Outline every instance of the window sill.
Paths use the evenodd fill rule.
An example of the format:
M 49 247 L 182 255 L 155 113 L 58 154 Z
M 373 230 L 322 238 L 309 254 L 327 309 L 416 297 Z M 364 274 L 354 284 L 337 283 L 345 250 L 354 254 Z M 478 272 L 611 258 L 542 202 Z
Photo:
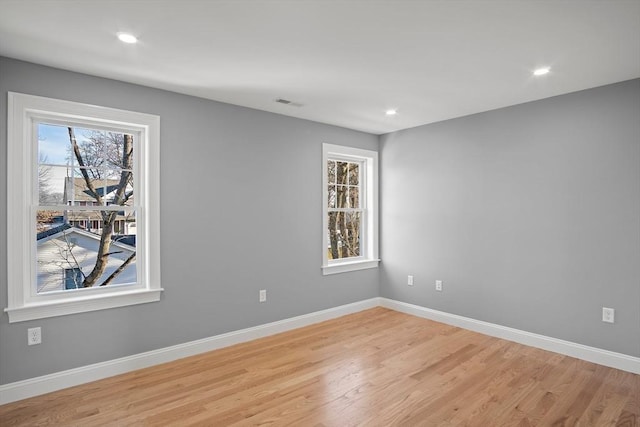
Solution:
M 4 308 L 9 317 L 9 323 L 73 314 L 106 309 L 146 303 L 159 301 L 161 293 L 163 289 L 154 289 L 150 290 L 138 290 L 104 295 L 97 297 L 93 296 L 90 298 L 75 298 L 71 300 L 59 301 L 54 301 L 45 303 L 28 305 L 12 308 Z
M 342 262 L 334 264 L 327 265 L 323 265 L 322 268 L 323 275 L 327 275 L 347 272 L 368 269 L 373 268 L 377 268 L 380 261 L 379 259 L 365 259 L 367 260 L 362 260 L 346 262 Z

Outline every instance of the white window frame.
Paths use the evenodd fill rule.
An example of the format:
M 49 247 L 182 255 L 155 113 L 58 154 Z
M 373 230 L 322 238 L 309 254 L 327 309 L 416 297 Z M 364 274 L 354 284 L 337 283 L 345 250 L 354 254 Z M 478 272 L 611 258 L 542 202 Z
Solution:
M 159 169 L 160 163 L 159 142 L 160 116 L 17 93 L 8 92 L 7 203 L 8 306 L 4 309 L 8 314 L 10 323 L 158 301 L 162 291 L 160 279 L 160 204 Z M 37 171 L 37 122 L 52 121 L 57 123 L 123 131 L 133 134 L 136 142 L 134 181 L 136 185 L 136 221 L 138 228 L 136 240 L 136 267 L 139 279 L 132 285 L 96 287 L 63 292 L 54 292 L 38 294 L 35 290 L 36 274 L 36 210 L 38 206 Z
M 322 182 L 323 188 L 322 193 L 323 197 L 322 236 L 322 271 L 324 275 L 374 268 L 378 267 L 379 263 L 378 234 L 378 153 L 374 151 L 325 143 L 322 147 Z M 327 249 L 329 245 L 328 232 L 328 179 L 327 164 L 328 160 L 339 160 L 351 162 L 357 162 L 361 164 L 361 179 L 363 194 L 360 195 L 363 209 L 360 242 L 361 256 L 336 260 L 329 260 Z

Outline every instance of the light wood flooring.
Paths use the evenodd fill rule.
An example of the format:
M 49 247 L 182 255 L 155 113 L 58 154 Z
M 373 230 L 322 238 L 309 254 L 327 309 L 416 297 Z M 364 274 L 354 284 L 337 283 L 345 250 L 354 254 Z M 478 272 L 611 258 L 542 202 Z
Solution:
M 638 426 L 640 417 L 640 376 L 385 309 L 377 308 L 235 346 L 5 405 L 0 407 L 1 427 L 52 425 L 77 426 L 164 426 L 290 425 L 295 426 L 545 426 Z

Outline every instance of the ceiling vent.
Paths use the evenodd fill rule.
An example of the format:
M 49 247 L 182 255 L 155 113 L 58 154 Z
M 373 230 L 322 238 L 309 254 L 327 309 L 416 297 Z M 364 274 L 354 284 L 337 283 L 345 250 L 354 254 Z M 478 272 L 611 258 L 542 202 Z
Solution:
M 277 103 L 297 107 L 302 107 L 303 105 L 303 104 L 291 101 L 292 100 L 289 100 L 281 98 L 276 98 L 275 101 Z

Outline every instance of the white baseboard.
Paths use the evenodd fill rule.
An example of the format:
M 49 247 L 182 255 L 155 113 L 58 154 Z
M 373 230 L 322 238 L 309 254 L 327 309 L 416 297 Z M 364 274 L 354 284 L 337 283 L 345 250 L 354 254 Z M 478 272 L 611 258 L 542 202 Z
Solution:
M 423 307 L 385 298 L 380 298 L 380 305 L 390 309 L 447 324 L 488 335 L 562 354 L 606 366 L 634 373 L 640 375 L 640 358 L 584 345 L 516 329 Z
M 8 384 L 0 385 L 0 405 L 70 387 L 171 361 L 237 344 L 302 327 L 379 306 L 379 298 L 370 299 L 278 321 L 164 348 L 104 362 L 89 365 Z
M 448 324 L 492 336 L 547 350 L 633 373 L 640 374 L 640 358 L 600 349 L 515 329 L 385 298 L 376 297 L 370 299 L 274 322 L 160 349 L 29 379 L 0 386 L 0 405 L 101 379 L 199 354 L 332 319 L 378 306 Z

